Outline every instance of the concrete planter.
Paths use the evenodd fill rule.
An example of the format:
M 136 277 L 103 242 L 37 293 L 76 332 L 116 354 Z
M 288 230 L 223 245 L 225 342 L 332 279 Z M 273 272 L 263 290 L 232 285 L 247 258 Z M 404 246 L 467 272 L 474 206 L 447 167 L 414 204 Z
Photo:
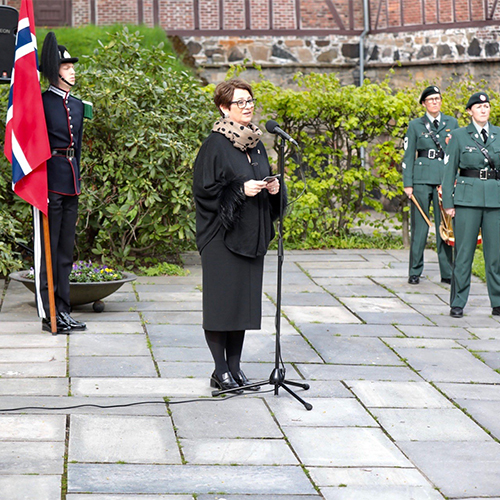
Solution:
M 101 312 L 105 309 L 102 299 L 117 291 L 123 284 L 138 279 L 133 273 L 123 273 L 124 278 L 120 280 L 101 282 L 75 283 L 70 283 L 70 301 L 72 306 L 93 303 L 93 308 L 95 312 Z M 26 277 L 28 271 L 12 272 L 9 277 L 13 280 L 23 283 L 30 291 L 35 292 L 35 285 L 34 280 Z

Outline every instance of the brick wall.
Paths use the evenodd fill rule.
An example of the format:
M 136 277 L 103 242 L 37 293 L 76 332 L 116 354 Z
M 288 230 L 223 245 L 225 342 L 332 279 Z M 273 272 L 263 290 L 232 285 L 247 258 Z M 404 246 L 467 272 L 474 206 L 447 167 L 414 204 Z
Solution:
M 168 31 L 194 29 L 195 17 L 199 18 L 200 28 L 209 30 L 230 29 L 240 30 L 245 29 L 245 0 L 197 0 L 198 16 L 192 11 L 196 0 L 66 0 L 72 7 L 72 25 L 77 26 L 91 22 L 93 14 L 98 25 L 112 24 L 116 22 L 127 23 L 136 23 L 141 20 L 148 25 L 152 25 L 156 22 Z M 494 19 L 500 20 L 500 6 L 496 0 L 385 0 L 370 0 L 371 28 L 384 29 L 405 26 L 411 31 L 411 26 L 420 26 L 424 24 L 449 23 L 451 28 L 454 23 L 472 22 L 484 20 L 486 16 L 485 11 L 495 10 Z M 346 30 L 363 30 L 363 0 L 336 0 L 331 3 L 335 6 L 336 14 L 331 13 L 327 0 L 299 0 L 301 27 L 305 29 L 334 29 L 339 28 L 338 18 Z M 249 0 L 250 28 L 255 29 L 270 29 L 270 16 L 273 22 L 273 28 L 279 30 L 296 30 L 298 23 L 295 0 L 272 0 L 272 15 L 268 12 L 270 0 Z M 19 9 L 21 0 L 0 0 L 0 4 L 12 6 Z M 222 3 L 224 10 L 224 27 L 219 24 L 220 17 L 219 8 Z

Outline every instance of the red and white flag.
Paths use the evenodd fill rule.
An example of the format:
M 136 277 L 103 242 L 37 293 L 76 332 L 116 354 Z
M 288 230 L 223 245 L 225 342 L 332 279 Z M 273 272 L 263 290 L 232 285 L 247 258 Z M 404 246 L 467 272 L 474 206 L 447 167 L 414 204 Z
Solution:
M 12 166 L 12 180 L 15 193 L 46 215 L 48 211 L 47 161 L 51 155 L 41 93 L 38 68 L 38 57 L 32 0 L 22 0 L 16 42 L 15 59 L 12 73 L 7 116 L 4 152 Z

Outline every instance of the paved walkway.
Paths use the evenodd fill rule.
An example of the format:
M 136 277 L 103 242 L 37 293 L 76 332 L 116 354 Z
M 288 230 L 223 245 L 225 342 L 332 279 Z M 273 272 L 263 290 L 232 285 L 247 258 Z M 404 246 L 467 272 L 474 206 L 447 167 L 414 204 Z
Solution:
M 195 254 L 186 256 L 189 277 L 141 278 L 106 299 L 106 310 L 98 315 L 88 305 L 74 310 L 74 316 L 88 322 L 88 332 L 54 337 L 41 331 L 30 292 L 17 282 L 10 283 L 2 300 L 0 317 L 0 500 L 318 500 L 375 500 L 500 499 L 500 322 L 491 313 L 484 285 L 476 281 L 463 319 L 449 318 L 448 286 L 440 284 L 435 253 L 426 254 L 425 277 L 418 286 L 407 285 L 407 252 L 371 250 L 287 252 L 284 265 L 282 348 L 288 379 L 307 382 L 312 388 L 296 392 L 314 406 L 310 412 L 281 388 L 277 397 L 269 384 L 259 394 L 213 399 L 208 382 L 213 365 L 201 329 L 200 268 Z M 244 351 L 244 370 L 251 378 L 267 380 L 274 366 L 274 313 L 276 257 L 271 254 L 266 263 L 263 329 L 248 333 Z M 8 413 L 3 410 L 27 406 L 39 408 Z M 79 405 L 96 405 L 57 410 L 49 409 Z

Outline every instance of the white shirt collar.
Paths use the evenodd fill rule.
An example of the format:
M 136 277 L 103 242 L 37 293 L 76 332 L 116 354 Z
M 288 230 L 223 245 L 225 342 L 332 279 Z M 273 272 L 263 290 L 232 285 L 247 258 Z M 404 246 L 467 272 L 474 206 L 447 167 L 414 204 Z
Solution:
M 428 113 L 426 113 L 426 115 L 432 125 L 434 121 L 435 120 L 437 119 L 440 124 L 441 122 L 441 113 L 439 113 L 437 117 L 433 117 Z
M 485 129 L 489 137 L 489 122 L 486 123 L 484 127 L 482 127 L 479 125 L 472 119 L 472 123 L 473 123 L 478 133 L 481 133 L 481 130 Z

